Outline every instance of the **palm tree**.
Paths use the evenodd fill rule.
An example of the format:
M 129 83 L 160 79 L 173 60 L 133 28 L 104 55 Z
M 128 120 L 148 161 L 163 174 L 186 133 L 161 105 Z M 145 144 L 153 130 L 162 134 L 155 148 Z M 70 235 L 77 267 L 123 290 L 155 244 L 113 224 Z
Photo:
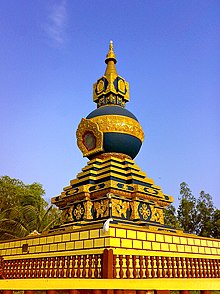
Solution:
M 24 237 L 28 235 L 35 230 L 40 233 L 49 230 L 53 226 L 60 223 L 60 214 L 51 204 L 47 209 L 40 213 L 35 206 L 31 205 L 27 205 L 17 208 L 15 207 L 7 209 L 0 213 L 0 240 L 4 240 Z
M 22 181 L 8 177 L 8 175 L 0 178 L 0 240 L 25 237 L 35 230 L 41 233 L 42 232 L 51 228 L 54 224 L 58 224 L 60 221 L 60 214 L 57 209 L 52 206 L 48 207 L 48 203 L 44 200 L 43 196 L 45 193 L 41 184 L 37 183 L 34 183 L 30 185 L 25 185 Z

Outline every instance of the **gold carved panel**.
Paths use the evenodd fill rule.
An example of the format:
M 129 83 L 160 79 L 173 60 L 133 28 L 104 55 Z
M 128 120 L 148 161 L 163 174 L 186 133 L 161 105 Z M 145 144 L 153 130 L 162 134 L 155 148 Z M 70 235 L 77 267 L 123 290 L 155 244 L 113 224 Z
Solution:
M 105 133 L 106 132 L 116 132 L 128 134 L 136 137 L 142 141 L 143 143 L 144 137 L 144 133 L 141 126 L 138 121 L 132 118 L 124 116 L 118 115 L 104 115 L 96 117 L 90 119 L 90 120 L 98 125 L 101 132 Z
M 155 222 L 159 222 L 160 224 L 164 224 L 164 218 L 163 209 L 157 208 L 152 205 L 150 205 L 152 213 L 151 219 L 150 220 Z
M 109 205 L 109 200 L 107 199 L 99 201 L 98 201 L 94 203 L 94 208 L 96 212 L 96 218 L 103 217 L 105 217 L 109 215 L 109 209 L 108 211 Z
M 126 218 L 127 212 L 127 211 L 130 207 L 130 205 L 128 201 L 124 201 L 119 199 L 115 199 L 113 197 L 111 201 L 112 203 L 112 215 L 118 217 L 122 217 Z

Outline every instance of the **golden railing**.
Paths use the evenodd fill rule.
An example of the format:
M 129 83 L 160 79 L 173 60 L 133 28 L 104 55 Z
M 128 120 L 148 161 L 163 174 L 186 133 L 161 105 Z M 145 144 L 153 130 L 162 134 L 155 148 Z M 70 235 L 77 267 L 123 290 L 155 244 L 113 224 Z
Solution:
M 92 278 L 99 279 L 104 278 L 125 279 L 140 279 L 163 278 L 220 278 L 220 259 L 200 258 L 177 257 L 157 256 L 127 255 L 115 255 L 112 250 L 105 249 L 103 254 L 93 254 L 65 256 L 36 258 L 29 258 L 8 260 L 1 258 L 0 263 L 0 276 L 4 279 L 17 279 L 40 278 Z
M 220 260 L 218 259 L 197 258 L 177 257 L 151 256 L 141 256 L 119 255 L 113 255 L 113 278 L 130 278 L 137 279 L 160 278 L 220 278 Z
M 25 259 L 5 260 L 3 267 L 3 278 L 8 279 L 47 278 L 101 278 L 102 262 L 102 255 L 98 254 L 91 254 L 89 255 L 83 255 L 63 256 L 55 257 L 35 258 Z

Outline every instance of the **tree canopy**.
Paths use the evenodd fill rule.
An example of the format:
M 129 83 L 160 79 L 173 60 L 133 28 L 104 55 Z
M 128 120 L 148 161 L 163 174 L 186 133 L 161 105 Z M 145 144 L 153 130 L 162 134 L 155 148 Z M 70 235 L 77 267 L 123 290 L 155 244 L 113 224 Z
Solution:
M 30 184 L 26 185 L 20 180 L 11 178 L 8 176 L 4 176 L 0 178 L 0 238 L 1 240 L 27 236 L 27 235 L 36 230 L 40 233 L 44 231 L 49 229 L 53 225 L 59 222 L 60 214 L 56 208 L 48 205 L 48 204 L 44 199 L 45 192 L 41 184 L 37 183 Z
M 184 230 L 185 232 L 192 233 L 196 234 L 200 236 L 207 237 L 220 238 L 220 210 L 214 207 L 213 201 L 211 195 L 201 190 L 199 197 L 197 198 L 193 195 L 188 185 L 184 181 L 180 185 L 179 205 L 177 209 L 172 205 L 171 205 L 165 209 L 165 224 L 175 228 L 179 228 Z

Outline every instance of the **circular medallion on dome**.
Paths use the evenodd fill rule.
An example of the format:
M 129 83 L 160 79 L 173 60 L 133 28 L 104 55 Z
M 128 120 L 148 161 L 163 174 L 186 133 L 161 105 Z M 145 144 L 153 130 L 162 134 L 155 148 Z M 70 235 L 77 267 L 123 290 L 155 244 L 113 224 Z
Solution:
M 89 151 L 94 149 L 96 146 L 96 139 L 93 133 L 91 132 L 85 132 L 83 136 L 83 142 L 85 146 Z
M 92 155 L 103 151 L 103 134 L 100 130 L 98 124 L 95 123 L 90 120 L 86 119 L 83 118 L 80 123 L 77 130 L 76 134 L 77 138 L 77 144 L 79 148 L 82 152 L 83 156 L 87 156 L 87 157 Z

